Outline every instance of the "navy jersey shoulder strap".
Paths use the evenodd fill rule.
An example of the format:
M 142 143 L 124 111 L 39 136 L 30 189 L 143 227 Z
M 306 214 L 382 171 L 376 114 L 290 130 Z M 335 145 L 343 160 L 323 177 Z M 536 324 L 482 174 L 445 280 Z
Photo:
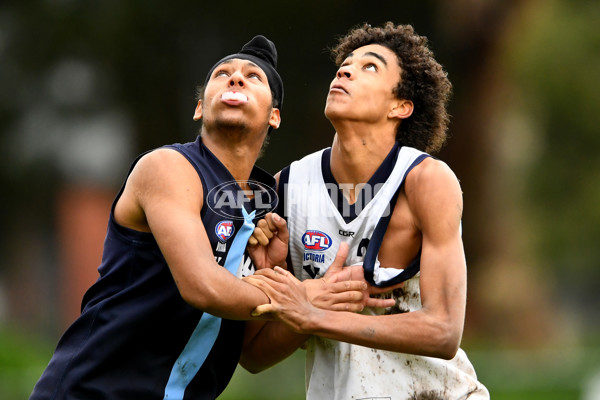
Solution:
M 363 264 L 365 279 L 372 285 L 378 287 L 386 287 L 391 286 L 409 279 L 415 275 L 420 269 L 420 251 L 413 261 L 399 274 L 388 280 L 378 283 L 375 282 L 373 277 L 376 259 L 396 204 L 400 192 L 404 184 L 405 178 L 409 172 L 426 158 L 431 156 L 423 154 L 416 158 L 406 172 L 395 193 L 390 200 L 389 211 L 386 216 L 381 217 L 372 235 L 368 245 Z

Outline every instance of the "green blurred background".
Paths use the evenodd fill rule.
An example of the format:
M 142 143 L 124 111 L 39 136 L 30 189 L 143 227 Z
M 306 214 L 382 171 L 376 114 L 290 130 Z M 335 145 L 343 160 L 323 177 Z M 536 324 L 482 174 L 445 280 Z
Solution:
M 600 2 L 589 0 L 553 0 L 303 1 L 225 2 L 77 0 L 7 1 L 0 3 L 0 207 L 0 399 L 25 399 L 44 368 L 62 331 L 76 317 L 83 292 L 95 280 L 109 208 L 132 159 L 143 151 L 168 143 L 191 141 L 199 128 L 193 122 L 194 90 L 217 59 L 237 50 L 255 34 L 264 34 L 275 42 L 279 51 L 279 69 L 286 88 L 281 128 L 273 134 L 268 151 L 258 164 L 274 173 L 300 156 L 331 144 L 333 131 L 322 113 L 328 86 L 336 70 L 326 50 L 352 26 L 365 22 L 375 25 L 388 21 L 413 24 L 419 33 L 428 36 L 438 60 L 446 67 L 453 84 L 451 139 L 439 156 L 457 172 L 466 198 L 463 228 L 469 271 L 469 289 L 466 327 L 462 346 L 495 399 L 600 399 L 600 267 L 600 127 Z M 302 399 L 304 391 L 303 353 L 299 350 L 292 358 L 256 376 L 239 369 L 221 399 Z

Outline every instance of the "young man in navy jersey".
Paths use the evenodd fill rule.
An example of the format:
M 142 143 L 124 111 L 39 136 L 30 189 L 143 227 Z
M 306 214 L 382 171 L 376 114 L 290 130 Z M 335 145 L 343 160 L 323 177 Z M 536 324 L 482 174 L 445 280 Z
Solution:
M 284 168 L 277 178 L 284 205 L 279 212 L 286 218 L 289 230 L 289 264 L 294 275 L 280 268 L 260 271 L 249 279 L 269 295 L 271 303 L 257 308 L 256 313 L 271 313 L 283 323 L 251 324 L 256 335 L 245 345 L 241 363 L 256 373 L 280 360 L 304 343 L 307 350 L 307 400 L 384 399 L 392 400 L 425 399 L 489 399 L 489 392 L 478 380 L 466 354 L 459 348 L 464 324 L 466 300 L 466 264 L 461 235 L 462 195 L 458 180 L 448 166 L 428 154 L 439 150 L 446 138 L 448 119 L 446 108 L 451 89 L 447 74 L 433 56 L 426 38 L 415 33 L 412 26 L 388 23 L 380 27 L 362 26 L 350 31 L 333 50 L 338 69 L 328 91 L 325 114 L 335 129 L 332 147 L 312 154 Z M 362 264 L 366 280 L 378 287 L 396 287 L 392 294 L 395 305 L 384 311 L 367 308 L 362 313 L 332 312 L 312 307 L 297 282 L 322 277 L 339 246 L 349 247 L 345 265 Z M 271 217 L 270 213 L 255 231 L 254 242 L 271 245 Z
M 111 209 L 99 278 L 83 297 L 81 314 L 62 336 L 48 366 L 33 390 L 31 400 L 52 399 L 215 399 L 227 385 L 238 363 L 244 332 L 244 320 L 251 319 L 251 312 L 257 305 L 269 302 L 264 292 L 238 278 L 251 273 L 253 268 L 244 256 L 247 239 L 254 228 L 254 220 L 275 206 L 274 178 L 254 166 L 269 129 L 278 129 L 283 95 L 282 81 L 276 70 L 277 54 L 274 44 L 263 36 L 256 36 L 237 53 L 221 59 L 208 73 L 193 119 L 203 121 L 200 135 L 195 142 L 166 146 L 144 154 L 135 161 Z M 331 279 L 306 287 L 316 304 L 322 307 L 360 309 L 368 300 L 364 295 L 365 282 L 340 282 Z M 274 267 L 269 257 L 278 254 L 254 251 L 261 267 Z M 274 220 L 275 226 L 281 226 L 283 220 Z M 334 268 L 341 268 L 341 258 Z

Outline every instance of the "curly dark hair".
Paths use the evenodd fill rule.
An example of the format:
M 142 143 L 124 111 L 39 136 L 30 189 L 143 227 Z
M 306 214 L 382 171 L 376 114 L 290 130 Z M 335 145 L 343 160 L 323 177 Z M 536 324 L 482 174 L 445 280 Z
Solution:
M 357 48 L 371 44 L 379 44 L 391 50 L 397 55 L 401 72 L 400 81 L 397 87 L 392 89 L 394 94 L 397 98 L 411 100 L 414 106 L 412 115 L 400 123 L 396 135 L 396 141 L 403 145 L 410 146 L 429 153 L 435 153 L 439 151 L 447 139 L 447 130 L 449 119 L 446 107 L 452 90 L 452 86 L 442 66 L 434 59 L 434 55 L 428 46 L 428 39 L 415 33 L 414 28 L 410 25 L 396 25 L 391 22 L 387 22 L 381 27 L 373 27 L 367 23 L 351 29 L 348 34 L 341 38 L 331 52 L 338 67 Z

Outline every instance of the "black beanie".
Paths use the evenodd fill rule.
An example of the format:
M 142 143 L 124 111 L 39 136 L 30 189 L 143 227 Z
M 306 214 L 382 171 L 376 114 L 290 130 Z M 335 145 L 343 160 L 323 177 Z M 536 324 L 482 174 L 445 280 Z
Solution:
M 248 60 L 256 64 L 263 70 L 267 77 L 268 81 L 274 100 L 278 101 L 278 108 L 281 109 L 283 100 L 283 85 L 281 77 L 276 70 L 277 64 L 277 51 L 273 42 L 261 35 L 257 35 L 250 41 L 243 46 L 239 53 L 229 55 L 223 58 L 214 65 L 209 71 L 205 81 L 206 86 L 215 68 L 222 63 L 230 59 L 243 59 Z

